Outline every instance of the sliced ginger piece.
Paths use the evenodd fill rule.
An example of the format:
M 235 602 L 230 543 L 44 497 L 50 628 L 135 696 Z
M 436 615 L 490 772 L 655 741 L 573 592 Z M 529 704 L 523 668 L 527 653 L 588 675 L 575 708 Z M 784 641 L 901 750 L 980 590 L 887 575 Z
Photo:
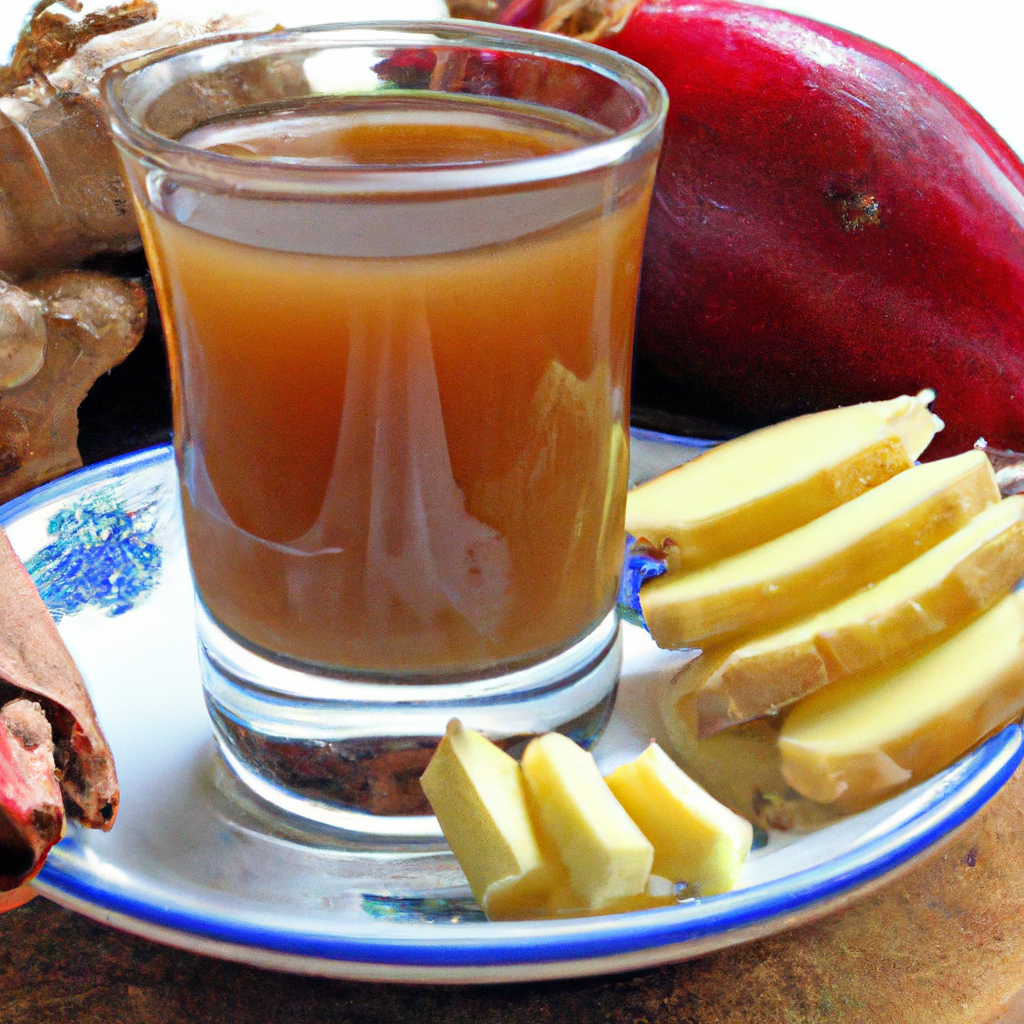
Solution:
M 523 755 L 522 770 L 540 829 L 556 849 L 581 906 L 596 910 L 645 892 L 654 856 L 654 848 L 615 798 L 602 777 L 592 756 L 567 737 L 556 733 L 549 733 L 531 740 Z M 571 903 L 571 897 L 562 897 L 563 903 Z
M 523 771 L 516 761 L 486 738 L 453 720 L 420 781 L 444 833 L 469 882 L 475 898 L 490 920 L 516 920 L 624 912 L 674 904 L 674 889 L 666 879 L 650 878 L 648 868 L 630 892 L 608 891 L 603 898 L 593 899 L 573 885 L 554 841 L 538 823 L 536 806 L 525 789 Z M 583 756 L 597 772 L 593 759 L 565 737 L 558 737 Z M 616 804 L 617 815 L 626 818 L 624 811 Z
M 1021 713 L 1024 708 L 1024 595 L 1015 591 L 945 642 L 905 666 L 864 678 L 848 679 L 822 689 L 795 704 L 778 735 L 783 775 L 794 789 L 814 800 L 834 803 L 848 810 L 864 807 L 940 771 L 989 734 Z
M 791 788 L 782 774 L 778 738 L 782 716 L 764 717 L 736 725 L 699 740 L 691 730 L 690 723 L 679 716 L 676 703 L 667 692 L 660 705 L 661 714 L 672 748 L 673 755 L 687 774 L 717 800 L 738 814 L 766 830 L 801 833 L 814 830 L 835 820 L 843 814 L 838 808 L 808 800 Z
M 905 661 L 926 646 L 959 629 L 1002 597 L 1024 576 L 1024 496 L 1014 496 L 987 508 L 946 540 L 877 584 L 794 626 L 728 649 L 704 653 L 681 670 L 672 687 L 676 715 L 687 720 L 689 730 L 700 740 L 738 723 L 770 714 L 825 685 L 854 674 Z
M 651 873 L 642 892 L 636 895 L 621 897 L 608 901 L 595 908 L 584 905 L 579 894 L 572 886 L 566 876 L 564 884 L 555 888 L 541 913 L 530 915 L 536 918 L 560 918 L 602 916 L 646 910 L 679 904 L 675 885 L 666 878 Z
M 657 743 L 652 742 L 645 752 L 631 762 L 621 766 L 606 777 L 606 783 L 616 798 L 654 847 L 653 873 L 674 882 L 686 882 L 688 895 L 710 896 L 732 890 L 751 848 L 754 833 L 751 824 L 715 799 L 685 774 Z
M 703 646 L 766 630 L 836 603 L 864 586 L 881 580 L 958 530 L 983 509 L 1001 500 L 990 464 L 983 451 L 975 451 L 911 468 L 813 521 L 774 540 L 689 574 L 662 576 L 646 583 L 640 590 L 640 601 L 651 635 L 661 647 Z
M 872 402 L 803 416 L 754 432 L 718 446 L 690 462 L 634 489 L 627 498 L 626 530 L 665 552 L 670 572 L 697 568 L 774 539 L 807 523 L 911 467 L 943 423 L 926 408 L 935 395 L 928 390 L 916 397 L 904 396 L 887 401 Z
M 447 840 L 465 874 L 476 901 L 491 919 L 512 919 L 534 916 L 546 905 L 554 888 L 563 882 L 564 870 L 543 855 L 529 814 L 522 772 L 517 761 L 476 731 L 465 728 L 454 718 L 421 778 L 421 784 Z

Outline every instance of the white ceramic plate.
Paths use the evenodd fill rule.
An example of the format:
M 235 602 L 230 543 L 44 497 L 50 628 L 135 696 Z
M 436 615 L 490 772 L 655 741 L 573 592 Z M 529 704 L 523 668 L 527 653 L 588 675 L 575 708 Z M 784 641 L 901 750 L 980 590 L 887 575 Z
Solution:
M 360 847 L 273 811 L 245 792 L 219 760 L 203 704 L 195 647 L 192 597 L 171 452 L 163 447 L 94 466 L 0 507 L 0 521 L 35 577 L 90 688 L 117 761 L 123 800 L 115 829 L 107 834 L 71 827 L 35 883 L 47 897 L 97 920 L 183 948 L 262 966 L 341 978 L 430 982 L 502 982 L 567 977 L 635 969 L 678 960 L 794 926 L 863 895 L 939 843 L 994 795 L 1022 759 L 1021 730 L 1013 724 L 938 777 L 881 806 L 808 836 L 772 835 L 746 864 L 738 888 L 729 894 L 632 914 L 546 922 L 488 924 L 481 916 L 451 855 L 442 846 L 403 851 Z M 631 757 L 662 732 L 649 695 L 681 657 L 657 649 L 643 630 L 627 624 L 625 669 L 615 714 L 595 753 L 605 771 Z M 684 444 L 645 432 L 634 432 L 633 479 L 693 454 Z

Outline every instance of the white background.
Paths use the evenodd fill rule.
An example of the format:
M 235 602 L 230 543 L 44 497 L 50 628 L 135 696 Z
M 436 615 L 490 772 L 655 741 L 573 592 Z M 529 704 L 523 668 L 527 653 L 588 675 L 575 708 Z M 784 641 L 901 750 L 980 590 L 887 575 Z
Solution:
M 1024 5 L 1020 0 L 782 0 L 764 4 L 779 7 L 829 22 L 873 39 L 900 52 L 932 72 L 972 103 L 1019 153 L 1024 153 Z M 360 17 L 429 16 L 441 7 L 441 0 L 271 0 L 276 14 L 278 6 L 288 13 L 278 16 L 293 23 L 323 20 L 341 21 Z M 31 0 L 0 0 L 0 53 L 7 54 Z M 268 6 L 264 0 L 170 0 L 176 8 L 197 10 L 207 17 L 220 11 Z

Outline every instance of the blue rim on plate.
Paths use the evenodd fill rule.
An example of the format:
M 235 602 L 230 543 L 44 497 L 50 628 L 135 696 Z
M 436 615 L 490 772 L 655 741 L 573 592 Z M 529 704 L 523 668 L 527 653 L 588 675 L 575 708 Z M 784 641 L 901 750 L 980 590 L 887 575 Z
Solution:
M 460 927 L 473 933 L 457 937 L 446 927 L 425 940 L 415 938 L 412 925 L 387 925 L 387 933 L 372 938 L 279 930 L 203 917 L 125 896 L 71 875 L 49 862 L 38 877 L 44 894 L 65 894 L 84 903 L 164 928 L 230 943 L 308 956 L 376 964 L 431 966 L 491 966 L 605 957 L 741 929 L 780 915 L 792 915 L 830 901 L 907 863 L 951 833 L 989 801 L 1010 778 L 1022 758 L 1021 729 L 1011 724 L 961 761 L 946 779 L 948 786 L 893 834 L 885 835 L 818 868 L 798 872 L 781 880 L 672 907 L 609 916 L 523 924 L 470 923 Z
M 116 872 L 92 870 L 73 844 L 89 842 L 87 831 L 73 827 L 67 856 L 58 844 L 37 880 L 39 891 L 90 916 L 182 946 L 253 963 L 333 976 L 418 981 L 505 981 L 572 976 L 642 967 L 685 958 L 807 921 L 873 888 L 946 838 L 997 793 L 1024 758 L 1021 729 L 1015 723 L 1004 728 L 944 772 L 905 795 L 890 814 L 826 860 L 719 896 L 683 902 L 676 906 L 619 915 L 534 922 L 490 923 L 477 920 L 442 924 L 366 918 L 354 923 L 342 916 L 297 925 L 295 919 L 261 912 L 259 907 L 226 910 L 183 892 L 178 898 L 164 886 L 118 883 Z M 11 528 L 66 498 L 154 469 L 172 475 L 170 447 L 158 447 L 100 463 L 53 482 L 0 507 L 0 525 Z M 643 440 L 678 445 L 678 440 L 643 431 Z

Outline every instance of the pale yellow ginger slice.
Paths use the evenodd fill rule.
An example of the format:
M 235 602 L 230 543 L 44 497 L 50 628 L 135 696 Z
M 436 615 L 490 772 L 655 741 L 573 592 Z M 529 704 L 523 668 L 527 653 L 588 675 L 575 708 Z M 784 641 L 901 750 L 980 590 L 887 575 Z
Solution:
M 945 768 L 980 740 L 1020 714 L 1024 706 L 1024 595 L 1014 592 L 944 643 L 903 667 L 867 678 L 848 679 L 822 689 L 794 705 L 778 735 L 784 776 L 793 788 L 813 800 L 836 803 L 850 810 L 865 806 Z
M 732 890 L 751 848 L 753 833 L 751 824 L 717 801 L 687 775 L 657 744 L 652 742 L 642 755 L 612 772 L 605 780 L 616 798 L 654 847 L 653 872 L 674 882 L 686 882 L 688 896 L 711 896 Z
M 981 450 L 911 468 L 796 530 L 759 546 L 689 574 L 661 576 L 641 587 L 640 602 L 652 637 L 663 647 L 703 646 L 766 630 L 827 607 L 867 585 L 876 583 L 945 539 L 1000 497 L 989 461 Z
M 554 888 L 563 882 L 564 871 L 543 854 L 529 814 L 523 776 L 518 762 L 482 735 L 461 725 L 457 719 L 453 719 L 421 779 L 421 784 L 449 844 L 465 874 L 476 901 L 491 919 L 510 919 L 533 916 L 545 907 Z
M 675 712 L 701 740 L 729 726 L 773 713 L 804 696 L 848 676 L 898 664 L 930 644 L 960 628 L 1005 595 L 1024 574 L 1024 496 L 1013 496 L 988 508 L 947 539 L 877 584 L 791 627 L 733 648 L 705 653 L 687 665 L 678 675 L 672 688 Z
M 704 739 L 698 739 L 691 731 L 688 723 L 678 716 L 674 700 L 663 700 L 660 708 L 674 756 L 686 773 L 718 800 L 740 815 L 764 829 L 800 833 L 816 830 L 842 816 L 842 810 L 832 805 L 815 803 L 795 792 L 781 775 L 781 755 L 778 748 L 779 716 L 756 719 L 723 730 Z
M 582 906 L 596 910 L 645 891 L 654 855 L 653 847 L 615 798 L 602 777 L 592 756 L 568 738 L 556 733 L 549 733 L 532 740 L 523 754 L 522 770 L 540 828 L 556 849 Z
M 595 916 L 633 912 L 677 905 L 680 900 L 676 893 L 676 886 L 666 878 L 652 874 L 648 878 L 643 891 L 636 895 L 617 898 L 604 903 L 595 908 L 584 905 L 580 896 L 569 882 L 567 876 L 563 885 L 556 888 L 541 913 L 528 915 L 535 918 L 561 918 Z M 681 898 L 686 898 L 688 894 L 684 892 Z
M 766 542 L 807 523 L 911 467 L 943 423 L 927 409 L 935 394 L 927 390 L 916 397 L 904 396 L 887 401 L 866 403 L 795 418 L 724 443 L 690 462 L 634 489 L 627 498 L 626 530 L 665 552 L 670 572 L 697 568 Z

